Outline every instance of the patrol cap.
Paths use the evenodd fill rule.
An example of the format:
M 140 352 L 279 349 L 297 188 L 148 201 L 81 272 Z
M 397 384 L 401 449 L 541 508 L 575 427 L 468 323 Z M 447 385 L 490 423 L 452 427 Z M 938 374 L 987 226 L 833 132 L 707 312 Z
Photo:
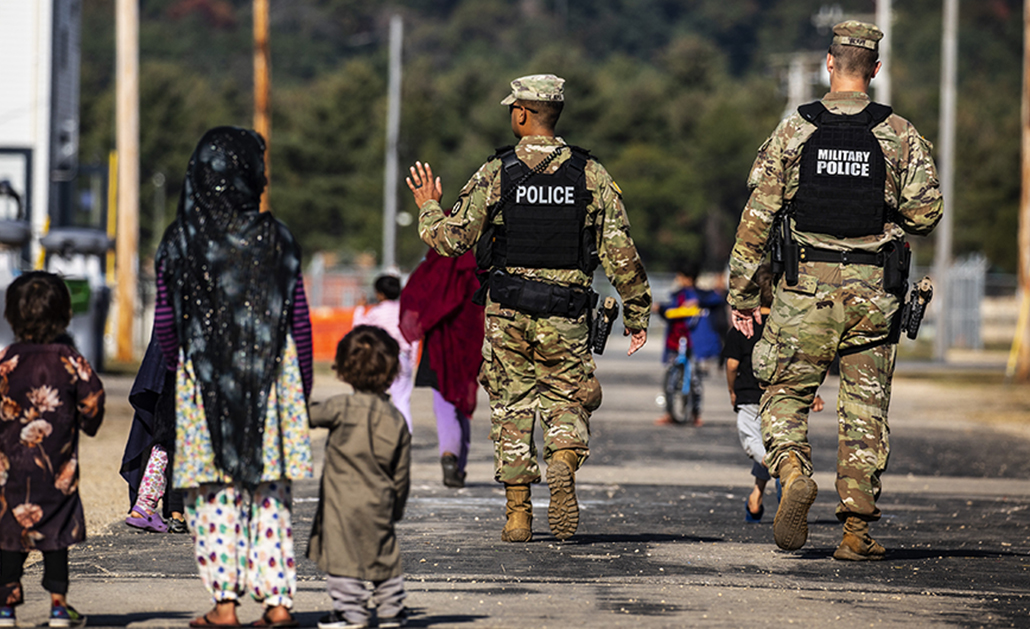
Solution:
M 878 51 L 878 41 L 883 38 L 883 33 L 876 25 L 855 20 L 849 20 L 837 24 L 833 28 L 834 36 L 832 42 L 840 45 L 861 47 L 871 50 Z
M 560 102 L 564 101 L 563 87 L 565 80 L 552 74 L 538 74 L 518 78 L 510 82 L 512 92 L 500 102 L 503 106 L 513 104 L 516 100 L 539 101 L 549 101 Z

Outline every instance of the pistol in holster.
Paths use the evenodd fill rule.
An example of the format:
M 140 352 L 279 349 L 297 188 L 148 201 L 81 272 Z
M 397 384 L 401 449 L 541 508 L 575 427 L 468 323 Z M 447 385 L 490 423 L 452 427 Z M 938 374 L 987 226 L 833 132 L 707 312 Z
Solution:
M 605 298 L 592 318 L 590 329 L 589 343 L 593 352 L 599 355 L 603 354 L 610 334 L 617 318 L 619 314 L 619 306 L 614 297 L 609 296 Z
M 929 303 L 933 295 L 933 288 L 931 280 L 927 275 L 919 281 L 913 284 L 913 289 L 903 307 L 901 317 L 901 327 L 905 332 L 909 339 L 915 339 Z
M 882 287 L 885 292 L 895 294 L 903 305 L 896 313 L 891 322 L 891 329 L 887 342 L 891 344 L 897 344 L 900 340 L 902 332 L 907 330 L 907 315 L 913 294 L 909 296 L 909 301 L 905 302 L 908 291 L 908 282 L 911 259 L 911 252 L 909 244 L 900 240 L 888 242 L 881 252 L 883 259 L 883 272 Z M 909 338 L 915 338 L 914 331 Z

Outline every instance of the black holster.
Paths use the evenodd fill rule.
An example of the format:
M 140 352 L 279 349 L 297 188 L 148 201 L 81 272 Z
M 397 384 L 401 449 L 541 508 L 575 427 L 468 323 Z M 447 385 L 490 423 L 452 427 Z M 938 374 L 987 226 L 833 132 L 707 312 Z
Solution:
M 793 236 L 789 224 L 788 211 L 784 210 L 777 214 L 773 222 L 771 245 L 771 270 L 776 281 L 783 276 L 788 286 L 796 286 L 798 282 L 799 268 L 799 247 Z
M 896 294 L 902 299 L 908 287 L 908 278 L 911 261 L 911 251 L 907 242 L 898 240 L 887 243 L 882 251 L 883 257 L 883 288 L 885 292 Z

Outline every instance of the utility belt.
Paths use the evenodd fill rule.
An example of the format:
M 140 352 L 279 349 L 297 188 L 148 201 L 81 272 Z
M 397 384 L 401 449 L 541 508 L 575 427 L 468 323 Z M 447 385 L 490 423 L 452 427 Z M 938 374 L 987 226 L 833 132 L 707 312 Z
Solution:
M 846 264 L 858 264 L 883 266 L 884 260 L 884 252 L 848 251 L 842 251 L 823 249 L 804 246 L 798 246 L 798 256 L 800 262 L 822 262 Z
M 598 295 L 588 288 L 583 288 L 555 285 L 510 274 L 500 269 L 494 269 L 489 274 L 483 288 L 487 288 L 491 300 L 505 308 L 511 308 L 526 314 L 536 316 L 559 316 L 574 319 L 579 318 L 597 303 Z
M 799 269 L 798 265 L 802 262 L 823 262 L 837 264 L 855 264 L 875 266 L 883 268 L 883 288 L 886 292 L 897 293 L 906 291 L 911 260 L 911 251 L 908 243 L 900 240 L 890 241 L 879 252 L 829 250 L 799 244 L 793 240 L 793 236 L 788 229 L 786 235 L 774 234 L 780 241 L 773 244 L 773 271 L 777 274 L 782 273 L 788 286 L 797 286 Z
M 798 245 L 798 260 L 804 262 L 808 261 L 847 264 L 858 264 L 882 267 L 884 271 L 883 280 L 883 288 L 886 292 L 897 293 L 906 290 L 911 260 L 911 252 L 908 243 L 900 240 L 888 242 L 879 252 L 853 251 L 840 251 L 823 249 Z

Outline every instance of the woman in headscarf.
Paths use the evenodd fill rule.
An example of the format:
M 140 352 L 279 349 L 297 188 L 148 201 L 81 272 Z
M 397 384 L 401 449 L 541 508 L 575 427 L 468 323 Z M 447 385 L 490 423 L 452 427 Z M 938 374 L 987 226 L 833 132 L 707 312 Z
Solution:
M 263 139 L 251 130 L 221 126 L 204 134 L 189 163 L 175 221 L 166 231 L 157 253 L 157 304 L 155 330 L 170 368 L 176 370 L 176 445 L 173 485 L 186 490 L 185 504 L 188 527 L 193 532 L 199 572 L 215 603 L 214 609 L 189 623 L 193 626 L 238 626 L 235 607 L 247 592 L 266 607 L 258 626 L 297 626 L 291 614 L 296 579 L 291 523 L 291 481 L 312 476 L 306 400 L 312 383 L 310 321 L 300 271 L 300 249 L 287 227 L 258 207 L 265 184 Z
M 479 288 L 474 251 L 455 258 L 444 257 L 430 249 L 422 262 L 412 273 L 400 297 L 400 331 L 410 343 L 424 337 L 424 348 L 415 381 L 416 386 L 432 386 L 444 485 L 451 487 L 464 487 L 470 444 L 470 419 L 475 408 L 478 385 L 477 377 L 482 363 L 482 341 L 484 334 L 484 307 L 472 302 L 473 293 Z

